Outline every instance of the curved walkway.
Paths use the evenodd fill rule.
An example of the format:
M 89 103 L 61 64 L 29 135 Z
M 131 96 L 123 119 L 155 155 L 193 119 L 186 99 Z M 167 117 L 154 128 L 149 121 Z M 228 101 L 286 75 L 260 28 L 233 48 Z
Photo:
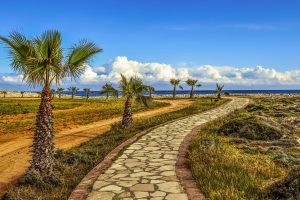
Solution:
M 235 110 L 243 107 L 249 103 L 249 99 L 243 98 L 233 98 L 232 101 L 214 109 L 166 124 L 151 131 L 129 146 L 113 163 L 105 172 L 99 176 L 87 198 L 89 200 L 115 200 L 119 199 L 126 200 L 148 199 L 155 200 L 160 200 L 164 199 L 171 200 L 188 200 L 187 195 L 183 189 L 179 180 L 176 175 L 175 168 L 179 147 L 184 138 L 196 127 L 207 122 L 226 115 Z

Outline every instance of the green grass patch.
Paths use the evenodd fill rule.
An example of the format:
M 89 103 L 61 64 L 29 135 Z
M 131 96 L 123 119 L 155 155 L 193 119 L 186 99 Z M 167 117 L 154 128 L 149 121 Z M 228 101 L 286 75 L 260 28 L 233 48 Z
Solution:
M 212 101 L 208 98 L 202 98 L 198 99 L 195 99 L 193 103 L 189 106 L 180 110 L 148 118 L 135 121 L 133 127 L 127 130 L 121 129 L 116 126 L 109 131 L 78 146 L 69 150 L 63 151 L 59 150 L 56 154 L 56 160 L 55 173 L 59 180 L 58 184 L 55 180 L 55 184 L 35 184 L 35 182 L 26 181 L 20 182 L 8 188 L 7 192 L 4 195 L 3 199 L 32 199 L 55 200 L 67 199 L 71 192 L 86 174 L 94 167 L 103 160 L 105 156 L 117 146 L 139 132 L 160 124 L 176 119 L 208 110 L 220 105 L 227 101 L 225 99 L 216 102 Z
M 109 118 L 121 115 L 123 112 L 124 103 L 123 99 L 95 99 L 97 98 L 87 101 L 84 99 L 56 99 L 52 102 L 54 117 L 55 128 L 58 131 L 69 128 L 72 128 L 78 125 L 84 125 L 104 119 L 109 119 Z M 0 134 L 16 133 L 33 132 L 35 123 L 35 117 L 40 101 L 36 99 L 9 98 L 11 99 L 0 99 Z M 171 105 L 168 103 L 156 101 L 151 101 L 148 108 L 141 103 L 137 102 L 133 103 L 132 112 L 137 112 L 144 111 Z
M 285 174 L 285 170 L 275 165 L 272 161 L 270 157 L 260 154 L 248 154 L 236 148 L 232 142 L 229 142 L 229 139 L 216 134 L 218 130 L 223 122 L 219 121 L 216 121 L 205 126 L 193 140 L 190 150 L 189 160 L 191 164 L 194 177 L 206 197 L 213 200 L 220 200 L 225 199 L 235 200 L 248 199 L 246 200 L 254 199 L 252 200 L 264 199 L 264 189 L 270 180 L 274 180 L 281 177 Z

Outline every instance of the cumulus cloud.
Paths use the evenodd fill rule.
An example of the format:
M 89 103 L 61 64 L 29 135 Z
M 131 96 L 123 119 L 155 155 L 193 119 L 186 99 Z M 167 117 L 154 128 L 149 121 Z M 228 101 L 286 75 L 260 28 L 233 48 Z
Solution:
M 115 58 L 112 62 L 104 66 L 98 67 L 92 67 L 86 64 L 86 70 L 79 78 L 77 82 L 84 85 L 98 85 L 105 82 L 117 83 L 120 79 L 120 72 L 126 76 L 136 76 L 142 78 L 146 83 L 155 85 L 157 83 L 166 83 L 172 78 L 178 78 L 185 81 L 188 78 L 193 78 L 198 79 L 201 83 L 212 84 L 217 82 L 229 85 L 246 86 L 261 85 L 277 86 L 282 85 L 300 85 L 300 70 L 298 69 L 287 71 L 278 71 L 272 68 L 259 66 L 253 67 L 214 66 L 206 65 L 191 67 L 174 67 L 168 64 L 160 63 L 144 63 L 128 59 L 126 56 L 120 56 Z M 20 75 L 0 75 L 0 82 L 15 84 L 21 82 L 23 77 Z M 71 82 L 66 81 L 68 85 Z

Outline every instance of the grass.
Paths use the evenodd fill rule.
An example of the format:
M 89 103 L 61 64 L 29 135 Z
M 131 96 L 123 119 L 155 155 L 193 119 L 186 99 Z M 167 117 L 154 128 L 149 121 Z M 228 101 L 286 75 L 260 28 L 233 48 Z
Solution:
M 54 115 L 54 121 L 56 130 L 59 131 L 66 129 L 75 127 L 78 125 L 83 125 L 104 119 L 107 119 L 122 114 L 123 110 L 124 102 L 122 99 L 90 99 L 87 103 L 85 99 L 55 99 L 52 103 Z M 7 99 L 0 99 L 0 134 L 17 133 L 30 133 L 34 130 L 35 118 L 39 103 L 39 99 L 29 98 L 28 99 L 22 98 L 11 98 Z M 138 112 L 166 106 L 170 104 L 153 100 L 148 109 L 140 103 L 134 103 L 132 108 L 133 112 Z
M 251 199 L 255 200 L 260 199 L 278 199 L 278 193 L 280 192 L 283 199 L 291 199 L 297 190 L 300 198 L 299 187 L 300 182 L 299 173 L 292 177 L 288 173 L 295 171 L 295 167 L 299 166 L 300 162 L 300 147 L 296 140 L 299 135 L 300 120 L 299 106 L 300 104 L 299 97 L 289 96 L 282 96 L 272 97 L 255 98 L 252 105 L 225 118 L 214 121 L 201 129 L 201 130 L 193 140 L 190 150 L 189 158 L 194 177 L 205 196 L 212 200 L 231 199 L 229 200 Z M 288 185 L 285 180 L 292 180 L 293 184 Z
M 144 119 L 136 120 L 132 128 L 126 130 L 118 128 L 118 126 L 114 126 L 111 130 L 88 141 L 81 144 L 80 146 L 64 151 L 59 150 L 56 154 L 56 160 L 55 173 L 58 178 L 55 181 L 43 180 L 43 184 L 39 184 L 30 177 L 24 179 L 13 186 L 9 187 L 3 199 L 32 199 L 55 200 L 67 199 L 71 192 L 86 174 L 96 165 L 103 160 L 106 155 L 117 146 L 139 132 L 160 124 L 176 119 L 208 110 L 224 103 L 227 100 L 223 100 L 215 102 L 207 98 L 195 99 L 193 104 L 180 110 Z

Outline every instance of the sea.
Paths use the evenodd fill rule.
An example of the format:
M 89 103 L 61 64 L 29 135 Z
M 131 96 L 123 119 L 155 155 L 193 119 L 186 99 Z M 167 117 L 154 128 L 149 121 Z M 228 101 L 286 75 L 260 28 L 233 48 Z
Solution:
M 223 93 L 227 92 L 230 94 L 300 94 L 300 90 L 223 90 Z M 153 93 L 155 95 L 172 95 L 173 90 L 158 90 Z M 195 94 L 214 94 L 217 92 L 214 90 L 197 90 L 196 89 Z M 105 94 L 100 94 L 100 92 L 98 91 L 92 91 L 90 94 L 90 96 L 105 96 Z M 180 95 L 181 94 L 188 94 L 191 92 L 188 90 L 177 90 L 176 93 Z M 78 91 L 76 94 L 76 96 L 84 96 L 86 95 L 84 91 Z M 66 90 L 63 94 L 71 95 L 71 92 L 67 91 Z

